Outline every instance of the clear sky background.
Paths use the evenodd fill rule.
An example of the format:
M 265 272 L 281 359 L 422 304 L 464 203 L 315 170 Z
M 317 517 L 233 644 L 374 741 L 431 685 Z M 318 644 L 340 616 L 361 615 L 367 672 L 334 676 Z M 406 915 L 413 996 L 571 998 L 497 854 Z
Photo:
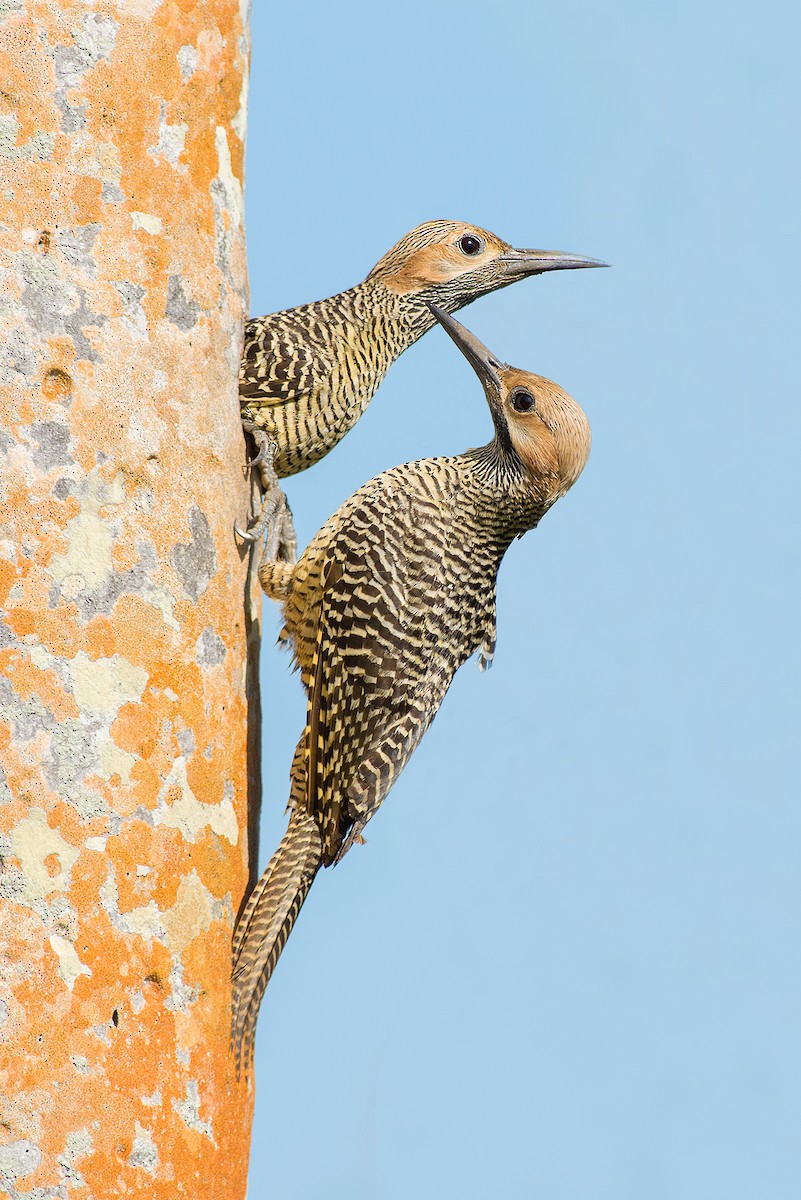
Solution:
M 516 245 L 569 250 L 609 260 L 613 270 L 564 273 L 521 283 L 462 310 L 461 319 L 504 360 L 558 380 L 587 410 L 595 438 L 589 466 L 569 496 L 508 554 L 499 576 L 498 653 L 491 673 L 464 666 L 424 742 L 368 831 L 368 843 L 318 879 L 261 1006 L 250 1200 L 486 1200 L 495 1196 L 579 1200 L 796 1200 L 801 1193 L 801 1069 L 798 461 L 801 430 L 798 372 L 799 191 L 798 8 L 773 3 L 621 2 L 310 3 L 254 6 L 247 191 L 251 310 L 256 315 L 329 295 L 357 282 L 403 233 L 425 219 L 448 217 L 482 224 Z M 287 483 L 301 545 L 358 485 L 392 464 L 487 442 L 492 427 L 479 384 L 446 335 L 434 329 L 395 365 L 360 424 L 321 465 Z M 289 764 L 305 711 L 299 683 L 273 643 L 279 612 L 265 599 L 263 862 L 282 836 Z

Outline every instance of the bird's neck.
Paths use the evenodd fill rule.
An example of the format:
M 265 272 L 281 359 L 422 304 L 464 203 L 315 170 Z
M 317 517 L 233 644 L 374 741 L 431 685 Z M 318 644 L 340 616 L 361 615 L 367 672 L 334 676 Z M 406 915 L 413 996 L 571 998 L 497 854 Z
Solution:
M 508 544 L 514 539 L 537 525 L 551 504 L 546 490 L 537 488 L 532 482 L 522 462 L 514 451 L 504 447 L 497 437 L 485 446 L 468 451 L 461 457 L 483 494 L 487 510 L 498 527 L 498 536 Z
M 391 361 L 416 342 L 420 337 L 437 323 L 422 293 L 398 293 L 381 282 L 368 279 L 349 291 L 351 307 L 366 336 L 378 335 L 381 340 L 392 346 Z M 445 302 L 441 305 L 452 312 L 458 305 Z M 440 298 L 432 296 L 438 303 Z

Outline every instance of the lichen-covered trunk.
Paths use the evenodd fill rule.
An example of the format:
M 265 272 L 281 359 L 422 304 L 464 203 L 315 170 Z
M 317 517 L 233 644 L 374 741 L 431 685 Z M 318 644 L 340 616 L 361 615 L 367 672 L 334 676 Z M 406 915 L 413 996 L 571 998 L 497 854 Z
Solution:
M 246 518 L 248 497 L 236 385 L 247 294 L 242 203 L 247 57 L 247 10 L 226 0 L 29 3 L 1 0 L 0 25 L 0 661 L 0 1194 L 107 1198 L 136 1194 L 159 1198 L 244 1197 L 252 1096 L 234 1077 L 228 1055 L 231 930 L 248 878 L 249 826 L 258 792 L 258 621 L 246 554 L 234 543 L 233 524 Z

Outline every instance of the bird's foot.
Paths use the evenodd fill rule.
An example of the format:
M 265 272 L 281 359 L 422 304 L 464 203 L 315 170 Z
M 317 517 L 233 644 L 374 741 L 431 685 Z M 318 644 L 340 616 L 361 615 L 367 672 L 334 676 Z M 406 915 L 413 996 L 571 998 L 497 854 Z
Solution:
M 245 462 L 242 469 L 245 475 L 255 468 L 259 469 L 260 480 L 264 494 L 268 493 L 274 488 L 280 488 L 274 462 L 278 447 L 276 442 L 270 438 L 266 431 L 254 422 L 242 419 L 243 430 L 253 438 L 257 452 L 254 458 Z
M 278 561 L 286 563 L 295 563 L 297 555 L 297 542 L 290 508 L 274 467 L 274 462 L 277 446 L 260 427 L 249 421 L 243 421 L 243 429 L 253 437 L 257 450 L 256 457 L 244 465 L 245 472 L 258 468 L 263 496 L 261 508 L 254 522 L 245 531 L 235 525 L 235 532 L 244 541 L 254 543 L 263 538 L 264 543 L 261 561 Z
M 245 531 L 236 524 L 235 532 L 242 541 L 254 543 L 263 538 L 262 562 L 275 560 L 286 563 L 295 563 L 297 553 L 297 542 L 290 508 L 286 497 L 280 486 L 275 486 L 264 495 L 261 508 L 254 522 Z

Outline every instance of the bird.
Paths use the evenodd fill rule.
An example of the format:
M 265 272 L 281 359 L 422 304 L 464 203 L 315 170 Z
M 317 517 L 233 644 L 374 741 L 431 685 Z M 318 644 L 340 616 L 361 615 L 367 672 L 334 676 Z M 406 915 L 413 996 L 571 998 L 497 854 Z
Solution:
M 435 324 L 431 303 L 450 314 L 479 297 L 527 277 L 552 271 L 607 266 L 594 258 L 554 251 L 517 249 L 489 231 L 464 222 L 437 220 L 426 222 L 407 234 L 379 260 L 363 282 L 328 299 L 253 319 L 246 323 L 239 381 L 240 409 L 244 429 L 253 436 L 259 452 L 250 465 L 260 467 L 264 501 L 260 514 L 249 530 L 236 529 L 243 539 L 256 541 L 272 523 L 278 524 L 281 557 L 292 562 L 295 543 L 288 506 L 278 480 L 306 470 L 327 454 L 360 419 L 391 364 Z
M 279 639 L 291 646 L 307 697 L 306 722 L 291 763 L 288 830 L 242 911 L 232 942 L 232 1045 L 239 1069 L 250 1064 L 261 997 L 319 869 L 341 861 L 377 810 L 433 720 L 458 668 L 477 651 L 482 668 L 491 663 L 496 641 L 496 577 L 502 559 L 511 542 L 533 528 L 578 479 L 590 451 L 590 426 L 580 406 L 553 382 L 502 363 L 456 319 L 432 303 L 430 310 L 471 364 L 483 385 L 495 432 L 489 444 L 452 456 L 422 459 L 387 470 L 358 489 L 316 534 L 297 563 L 263 560 L 258 575 L 266 594 L 283 602 L 284 623 Z

